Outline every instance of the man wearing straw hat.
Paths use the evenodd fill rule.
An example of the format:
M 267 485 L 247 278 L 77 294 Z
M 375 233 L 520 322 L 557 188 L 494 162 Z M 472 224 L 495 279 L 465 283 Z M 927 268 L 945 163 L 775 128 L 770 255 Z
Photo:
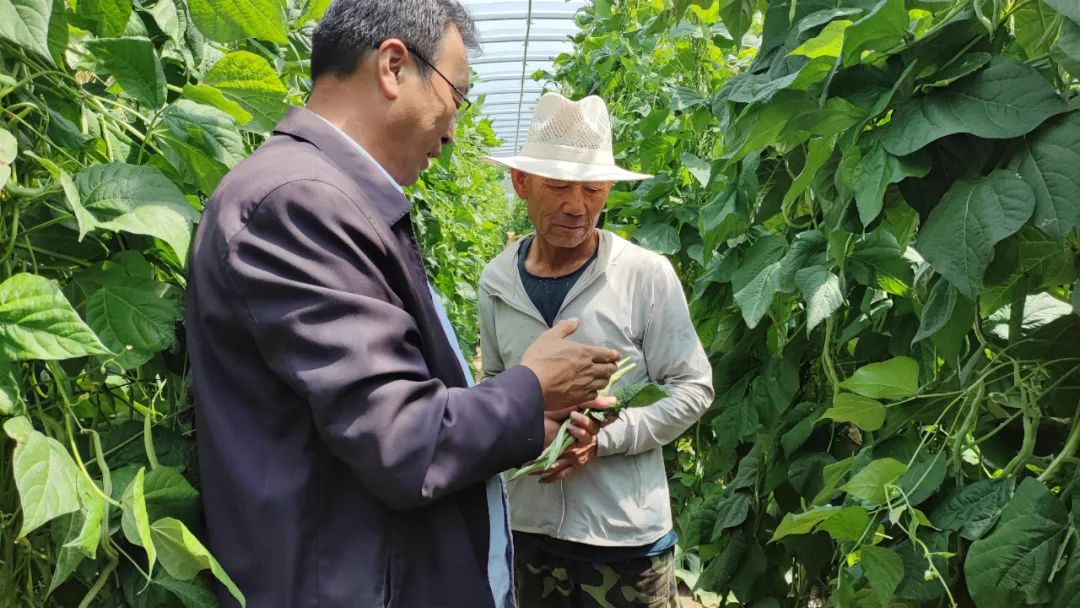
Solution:
M 514 533 L 516 587 L 521 608 L 573 607 L 666 607 L 678 605 L 673 556 L 676 541 L 661 447 L 677 438 L 699 419 L 713 399 L 710 365 L 693 327 L 681 284 L 668 260 L 596 226 L 613 183 L 650 178 L 614 165 L 608 112 L 604 101 L 595 95 L 576 102 L 551 92 L 537 103 L 527 141 L 518 156 L 487 159 L 510 168 L 515 191 L 525 202 L 536 233 L 513 244 L 484 269 L 480 292 L 481 340 L 484 374 L 491 377 L 517 364 L 530 342 L 563 318 L 581 319 L 575 339 L 616 349 L 637 365 L 619 381 L 620 385 L 650 381 L 663 384 L 671 396 L 647 407 L 625 410 L 590 441 L 573 446 L 556 465 L 539 475 L 518 479 L 510 483 L 511 525 Z

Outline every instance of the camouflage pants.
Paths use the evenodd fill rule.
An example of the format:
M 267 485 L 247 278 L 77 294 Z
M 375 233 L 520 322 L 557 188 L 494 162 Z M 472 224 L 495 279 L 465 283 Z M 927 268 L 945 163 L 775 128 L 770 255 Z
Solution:
M 527 545 L 515 547 L 515 582 L 519 608 L 679 608 L 673 549 L 661 555 L 608 563 L 595 563 L 564 559 L 549 554 L 539 548 Z

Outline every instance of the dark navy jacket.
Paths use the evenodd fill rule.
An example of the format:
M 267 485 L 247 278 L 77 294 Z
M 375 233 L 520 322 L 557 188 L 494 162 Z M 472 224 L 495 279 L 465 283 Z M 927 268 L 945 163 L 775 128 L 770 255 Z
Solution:
M 484 480 L 539 455 L 543 439 L 543 402 L 538 380 L 530 370 L 519 366 L 470 390 L 434 308 L 413 234 L 408 201 L 371 162 L 315 114 L 294 107 L 263 146 L 226 176 L 207 204 L 191 254 L 185 324 L 194 379 L 199 466 L 211 549 L 254 608 L 482 608 L 494 605 L 487 580 L 489 525 Z M 237 605 L 223 594 L 223 606 Z

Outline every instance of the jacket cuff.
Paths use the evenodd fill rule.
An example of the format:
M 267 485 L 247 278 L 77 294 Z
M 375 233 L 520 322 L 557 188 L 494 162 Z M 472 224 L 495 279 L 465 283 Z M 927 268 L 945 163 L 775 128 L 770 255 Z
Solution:
M 601 429 L 597 437 L 598 442 L 597 453 L 597 457 L 603 457 L 627 453 L 629 446 L 629 434 L 630 430 L 628 420 L 621 414 L 618 419 L 607 426 Z
M 498 382 L 511 394 L 516 397 L 515 412 L 510 419 L 517 423 L 517 427 L 512 435 L 516 439 L 507 447 L 511 450 L 509 457 L 514 466 L 533 460 L 541 454 L 544 446 L 544 402 L 542 389 L 536 374 L 529 368 L 519 365 L 511 368 L 495 376 L 486 382 Z

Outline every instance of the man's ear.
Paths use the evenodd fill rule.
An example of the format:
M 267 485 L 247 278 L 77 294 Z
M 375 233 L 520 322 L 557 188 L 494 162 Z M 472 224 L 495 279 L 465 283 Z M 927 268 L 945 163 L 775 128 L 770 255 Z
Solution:
M 522 199 L 526 199 L 528 174 L 525 173 L 517 169 L 511 169 L 511 180 L 515 191 L 518 197 Z
M 401 93 L 400 88 L 403 78 L 402 73 L 408 60 L 409 53 L 403 42 L 397 39 L 387 39 L 376 49 L 375 62 L 376 77 L 379 88 L 388 100 L 397 100 Z

